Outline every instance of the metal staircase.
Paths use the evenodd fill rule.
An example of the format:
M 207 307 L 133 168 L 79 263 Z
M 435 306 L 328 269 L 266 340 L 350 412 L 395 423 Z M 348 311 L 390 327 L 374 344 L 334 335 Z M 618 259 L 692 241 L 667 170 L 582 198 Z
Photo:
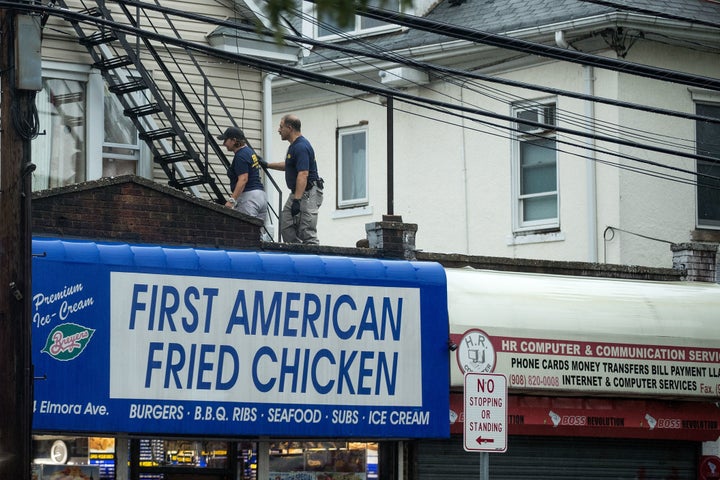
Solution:
M 192 52 L 151 42 L 141 35 L 129 36 L 112 25 L 125 25 L 151 32 L 170 32 L 179 38 L 179 33 L 168 14 L 156 14 L 151 17 L 140 8 L 131 9 L 121 1 L 114 2 L 81 0 L 82 8 L 78 13 L 103 20 L 99 23 L 74 21 L 70 22 L 78 37 L 80 44 L 86 47 L 93 60 L 93 66 L 101 71 L 109 89 L 118 99 L 126 116 L 131 119 L 141 138 L 150 148 L 154 164 L 162 169 L 171 186 L 223 204 L 230 193 L 227 186 L 226 173 L 230 163 L 221 147 L 214 139 L 213 133 L 220 132 L 229 125 L 236 125 L 227 107 Z M 279 211 L 269 204 L 271 220 L 277 218 Z M 65 0 L 57 1 L 58 8 L 70 9 Z M 279 187 L 269 174 L 264 177 L 280 192 Z M 119 12 L 118 18 L 113 18 L 113 12 Z M 198 105 L 203 106 L 201 111 L 196 110 Z M 179 51 L 183 58 L 177 59 Z

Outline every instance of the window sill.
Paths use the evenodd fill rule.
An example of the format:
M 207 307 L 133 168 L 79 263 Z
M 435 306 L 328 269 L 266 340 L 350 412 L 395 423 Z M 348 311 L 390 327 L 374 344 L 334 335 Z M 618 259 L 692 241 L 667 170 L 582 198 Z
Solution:
M 332 218 L 335 219 L 347 218 L 368 215 L 372 215 L 373 211 L 371 206 L 361 206 L 357 207 L 342 209 L 336 209 L 332 214 Z
M 565 237 L 564 233 L 557 231 L 555 232 L 518 234 L 518 233 L 508 236 L 505 243 L 509 246 L 542 243 L 564 241 Z

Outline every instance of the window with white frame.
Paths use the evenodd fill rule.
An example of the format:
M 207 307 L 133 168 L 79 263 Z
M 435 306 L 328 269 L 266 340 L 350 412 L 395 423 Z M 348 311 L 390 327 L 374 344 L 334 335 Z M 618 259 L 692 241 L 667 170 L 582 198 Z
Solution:
M 358 15 L 353 16 L 347 25 L 340 26 L 336 20 L 326 15 L 316 15 L 317 23 L 315 37 L 327 39 L 334 37 L 338 37 L 350 35 L 359 35 L 378 32 L 383 32 L 387 30 L 400 28 L 396 25 L 393 25 L 382 21 Z M 368 5 L 372 7 L 400 12 L 400 0 L 369 0 Z
M 140 157 L 140 144 L 137 129 L 129 118 L 124 115 L 124 110 L 118 98 L 106 86 L 104 97 L 104 132 L 103 155 L 103 176 L 113 176 L 137 173 L 137 168 Z
M 532 104 L 516 105 L 513 109 L 513 116 L 519 120 L 514 126 L 515 130 L 513 146 L 513 163 L 514 231 L 521 232 L 547 230 L 559 228 L 559 208 L 556 141 L 555 135 L 556 111 L 554 102 L 536 102 Z
M 32 161 L 37 167 L 33 175 L 33 189 L 37 190 L 68 185 L 86 180 L 86 140 L 87 82 L 79 79 L 71 78 L 43 78 L 42 84 L 43 88 L 36 96 L 36 105 L 38 113 L 39 136 L 31 142 Z
M 338 165 L 337 171 L 338 178 L 336 183 L 338 187 L 337 208 L 359 207 L 368 204 L 368 160 L 367 156 L 368 132 L 366 126 L 338 129 L 337 161 Z
M 138 164 L 144 147 L 139 143 L 137 132 L 129 118 L 125 116 L 117 98 L 108 93 L 100 73 L 83 65 L 72 65 L 55 62 L 43 62 L 43 89 L 37 93 L 35 102 L 38 114 L 39 136 L 31 142 L 32 160 L 37 167 L 33 175 L 33 190 L 38 190 L 63 186 L 103 177 L 140 172 Z
M 698 121 L 696 131 L 697 154 L 718 159 L 715 161 L 697 159 L 697 170 L 698 174 L 697 183 L 697 221 L 698 227 L 707 228 L 720 228 L 720 179 L 720 128 L 720 124 L 707 121 Z M 696 110 L 698 115 L 720 119 L 720 104 L 707 104 L 697 103 Z

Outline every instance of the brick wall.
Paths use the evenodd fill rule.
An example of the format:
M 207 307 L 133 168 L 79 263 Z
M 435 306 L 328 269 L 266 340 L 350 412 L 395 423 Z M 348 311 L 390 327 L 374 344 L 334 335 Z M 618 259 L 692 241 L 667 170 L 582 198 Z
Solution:
M 682 269 L 686 272 L 686 276 L 685 280 L 689 281 L 712 282 L 717 282 L 717 261 L 718 243 L 689 242 L 688 243 L 674 244 L 670 247 L 673 253 L 673 266 L 677 269 Z
M 236 249 L 259 248 L 262 225 L 260 221 L 211 202 L 193 197 L 182 192 L 135 176 L 123 176 L 84 183 L 35 193 L 32 202 L 33 235 L 108 241 Z
M 415 251 L 415 238 L 419 225 L 403 222 L 401 217 L 384 216 L 381 222 L 367 223 L 366 228 L 367 240 L 363 242 L 364 248 L 341 247 L 324 245 L 302 245 L 260 241 L 262 222 L 222 206 L 191 196 L 172 188 L 136 176 L 125 176 L 88 182 L 34 193 L 32 203 L 33 235 L 117 242 L 215 248 L 260 250 L 287 253 L 432 261 L 437 262 L 448 268 L 461 268 L 467 266 L 481 269 L 664 281 L 698 280 L 687 276 L 687 262 L 678 262 L 675 269 L 632 266 L 490 257 Z

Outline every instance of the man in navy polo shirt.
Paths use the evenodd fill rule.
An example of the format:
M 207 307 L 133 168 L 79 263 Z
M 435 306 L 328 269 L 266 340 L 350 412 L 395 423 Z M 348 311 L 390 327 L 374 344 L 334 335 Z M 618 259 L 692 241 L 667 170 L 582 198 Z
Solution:
M 310 143 L 301 133 L 301 122 L 297 116 L 290 114 L 282 117 L 278 131 L 282 139 L 290 143 L 284 162 L 269 163 L 266 167 L 285 172 L 286 183 L 291 192 L 284 206 L 280 216 L 280 229 L 283 241 L 289 243 L 318 244 L 317 229 L 318 210 L 323 200 L 323 179 L 319 177 L 314 150 Z

